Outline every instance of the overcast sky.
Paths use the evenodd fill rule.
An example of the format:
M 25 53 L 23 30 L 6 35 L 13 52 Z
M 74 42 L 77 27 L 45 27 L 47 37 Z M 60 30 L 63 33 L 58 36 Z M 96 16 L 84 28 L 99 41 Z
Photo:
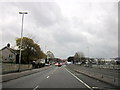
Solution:
M 19 14 L 19 11 L 28 11 L 28 15 L 25 15 L 24 22 L 24 32 L 23 36 L 27 37 L 31 37 L 40 45 L 41 49 L 45 52 L 45 48 L 46 46 L 46 51 L 49 50 L 53 52 L 56 57 L 62 58 L 66 58 L 75 54 L 75 52 L 83 52 L 87 57 L 88 55 L 88 46 L 89 48 L 89 56 L 92 57 L 98 57 L 109 58 L 118 56 L 118 3 L 113 0 L 102 0 L 98 0 L 98 2 L 95 2 L 95 0 L 52 0 L 48 0 L 43 2 L 43 0 L 39 0 L 40 2 L 37 1 L 33 2 L 0 2 L 0 37 L 2 37 L 1 42 L 0 48 L 4 47 L 7 43 L 11 43 L 11 47 L 15 47 L 15 39 L 20 37 L 21 27 L 21 23 L 22 15 Z

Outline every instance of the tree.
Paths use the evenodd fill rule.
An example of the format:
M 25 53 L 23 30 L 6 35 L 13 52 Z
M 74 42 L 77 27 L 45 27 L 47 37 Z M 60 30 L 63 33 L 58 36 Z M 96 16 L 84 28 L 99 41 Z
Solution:
M 42 51 L 40 51 L 40 55 L 39 53 L 41 59 L 46 59 L 47 57 L 47 55 Z
M 54 54 L 50 51 L 47 51 L 47 57 L 50 58 L 54 58 Z
M 54 57 L 55 58 L 53 53 L 51 51 L 47 51 L 47 58 L 48 62 L 47 60 L 46 63 L 54 61 Z
M 81 52 L 76 52 L 74 56 L 75 63 L 76 62 L 84 62 L 85 61 L 84 54 Z
M 46 56 L 41 50 L 40 46 L 33 41 L 32 39 L 25 37 L 23 37 L 22 40 L 22 48 L 21 46 L 22 52 L 22 63 L 32 63 L 32 61 L 39 59 L 41 59 L 45 57 Z M 16 44 L 20 50 L 20 44 L 21 38 L 17 38 L 16 40 Z

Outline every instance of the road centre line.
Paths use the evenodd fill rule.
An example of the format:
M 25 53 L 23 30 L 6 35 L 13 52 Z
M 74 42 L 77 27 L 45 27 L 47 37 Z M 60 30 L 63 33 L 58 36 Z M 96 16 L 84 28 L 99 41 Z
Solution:
M 91 87 L 94 89 L 100 89 L 97 87 Z
M 48 79 L 50 76 L 47 76 Z
M 68 70 L 65 68 L 70 74 L 83 84 L 88 88 L 91 90 L 93 90 L 92 87 L 91 87 L 84 82 L 72 73 Z
M 39 86 L 38 84 L 33 90 L 36 90 Z

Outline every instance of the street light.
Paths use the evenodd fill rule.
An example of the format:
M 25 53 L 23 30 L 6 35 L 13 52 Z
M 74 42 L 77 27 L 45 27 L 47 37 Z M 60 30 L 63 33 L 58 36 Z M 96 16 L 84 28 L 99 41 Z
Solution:
M 90 64 L 89 55 L 89 46 L 87 47 L 88 49 L 88 64 Z
M 22 14 L 22 19 L 21 32 L 21 38 L 20 45 L 20 49 L 19 62 L 19 69 L 18 70 L 20 71 L 21 57 L 21 53 L 22 43 L 23 31 L 23 26 L 24 14 L 29 14 L 26 12 L 19 12 L 19 14 Z
M 87 47 L 88 51 L 88 61 L 89 59 L 89 46 Z

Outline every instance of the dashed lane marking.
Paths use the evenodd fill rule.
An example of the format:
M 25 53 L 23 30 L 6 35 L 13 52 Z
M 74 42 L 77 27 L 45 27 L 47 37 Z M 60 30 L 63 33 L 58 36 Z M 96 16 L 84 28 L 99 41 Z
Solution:
M 33 90 L 36 90 L 39 86 L 38 84 Z
M 91 87 L 94 89 L 98 89 L 100 87 Z
M 50 76 L 47 76 L 48 79 Z
M 85 86 L 91 90 L 93 90 L 92 87 L 91 87 L 84 82 L 72 73 L 68 70 L 65 68 L 69 73 L 79 81 L 85 85 Z

